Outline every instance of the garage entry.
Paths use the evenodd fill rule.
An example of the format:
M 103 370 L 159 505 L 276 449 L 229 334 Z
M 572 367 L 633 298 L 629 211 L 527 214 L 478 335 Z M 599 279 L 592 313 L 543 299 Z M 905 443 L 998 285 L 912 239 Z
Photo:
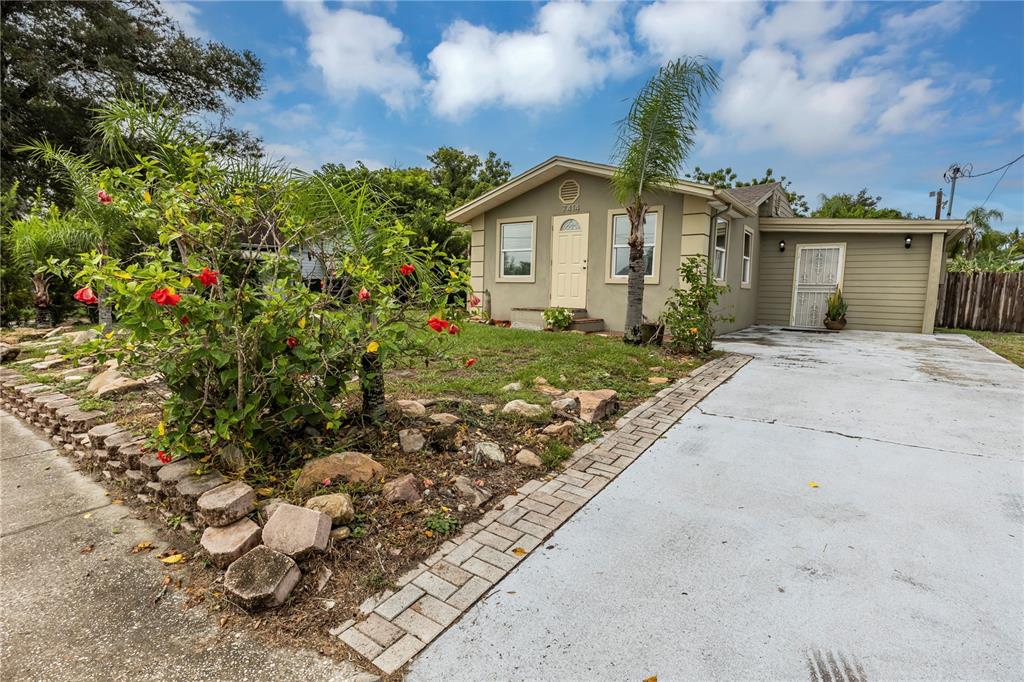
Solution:
M 828 298 L 838 287 L 849 305 L 847 319 L 849 329 L 929 333 L 933 332 L 936 301 L 943 264 L 944 246 L 949 232 L 959 232 L 960 224 L 956 221 L 866 221 L 790 218 L 786 219 L 762 219 L 759 226 L 761 231 L 758 278 L 757 323 L 811 329 L 822 328 Z

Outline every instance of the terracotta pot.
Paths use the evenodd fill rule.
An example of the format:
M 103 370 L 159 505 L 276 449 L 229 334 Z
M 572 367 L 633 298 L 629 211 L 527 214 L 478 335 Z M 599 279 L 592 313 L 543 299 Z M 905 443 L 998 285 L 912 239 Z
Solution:
M 827 318 L 823 321 L 826 328 L 830 330 L 840 330 L 844 329 L 847 323 L 845 316 L 838 320 L 831 320 Z

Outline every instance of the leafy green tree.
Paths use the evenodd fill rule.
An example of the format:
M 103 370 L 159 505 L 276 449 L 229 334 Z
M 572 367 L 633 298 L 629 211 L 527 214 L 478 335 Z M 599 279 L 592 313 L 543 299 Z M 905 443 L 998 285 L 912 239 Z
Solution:
M 704 95 L 717 89 L 719 80 L 714 68 L 702 60 L 689 58 L 673 61 L 662 67 L 643 87 L 632 104 L 626 117 L 620 122 L 615 157 L 617 168 L 611 181 L 616 200 L 625 207 L 630 222 L 628 278 L 624 342 L 640 343 L 643 314 L 645 255 L 642 227 L 648 207 L 646 200 L 647 193 L 676 179 L 680 167 L 693 146 L 701 101 Z
M 189 114 L 224 115 L 229 112 L 229 100 L 239 101 L 260 95 L 262 64 L 250 51 L 238 52 L 216 42 L 203 43 L 184 34 L 155 0 L 101 0 L 49 2 L 27 0 L 6 0 L 0 4 L 0 22 L 3 34 L 0 77 L 3 95 L 0 107 L 0 153 L 4 160 L 2 174 L 4 188 L 19 182 L 23 206 L 37 186 L 44 187 L 57 203 L 66 207 L 59 185 L 55 189 L 47 169 L 29 157 L 12 153 L 16 147 L 45 139 L 55 147 L 80 155 L 97 152 L 91 128 L 92 112 L 120 92 L 131 92 L 153 103 L 165 98 Z M 219 144 L 252 149 L 258 142 L 240 131 L 222 129 L 212 134 Z
M 820 206 L 812 212 L 811 217 L 830 218 L 878 219 L 915 219 L 912 214 L 891 208 L 880 207 L 881 197 L 868 194 L 867 188 L 863 188 L 855 195 L 844 193 L 829 195 L 823 194 L 819 196 Z
M 17 195 L 18 185 L 14 183 L 0 194 L 0 324 L 7 324 L 25 319 L 31 311 L 33 301 L 27 274 L 24 269 L 13 257 L 13 242 L 10 235 L 12 223 L 16 220 L 18 199 Z
M 693 171 L 684 175 L 685 178 L 699 183 L 713 186 L 720 189 L 725 189 L 780 182 L 787 194 L 787 198 L 791 207 L 796 215 L 805 215 L 810 211 L 804 195 L 798 193 L 792 189 L 792 182 L 785 176 L 775 177 L 772 168 L 767 168 L 762 177 L 752 179 L 748 181 L 739 181 L 736 173 L 729 167 L 723 168 L 708 172 L 702 170 L 699 166 L 695 166 Z

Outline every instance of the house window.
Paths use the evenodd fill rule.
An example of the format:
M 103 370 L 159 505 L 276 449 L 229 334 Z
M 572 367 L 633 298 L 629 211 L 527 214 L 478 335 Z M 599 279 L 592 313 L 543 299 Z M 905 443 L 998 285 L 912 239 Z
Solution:
M 728 232 L 729 222 L 723 219 L 719 218 L 717 222 L 715 237 L 714 255 L 713 266 L 715 279 L 721 281 L 726 280 L 726 271 Z
M 629 268 L 629 256 L 630 250 L 628 242 L 630 231 L 630 222 L 628 216 L 623 212 L 612 213 L 611 220 L 611 231 L 610 278 L 622 280 L 628 278 Z M 645 280 L 649 282 L 655 282 L 657 277 L 654 266 L 657 261 L 657 251 L 659 210 L 649 209 L 645 216 L 643 228 Z
M 500 278 L 533 280 L 534 240 L 534 227 L 535 223 L 531 220 L 522 220 L 499 223 L 500 237 Z
M 742 261 L 741 286 L 750 287 L 753 233 L 751 230 L 744 228 L 743 254 Z

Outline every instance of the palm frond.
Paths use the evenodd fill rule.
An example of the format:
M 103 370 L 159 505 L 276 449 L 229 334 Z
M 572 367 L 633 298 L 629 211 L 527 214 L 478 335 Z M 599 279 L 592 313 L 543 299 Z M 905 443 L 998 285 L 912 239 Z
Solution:
M 49 167 L 59 175 L 73 193 L 76 200 L 94 199 L 93 195 L 95 191 L 93 180 L 95 176 L 101 169 L 100 164 L 88 157 L 75 154 L 69 150 L 56 146 L 48 140 L 37 140 L 16 149 L 17 153 L 28 153 L 32 160 Z

